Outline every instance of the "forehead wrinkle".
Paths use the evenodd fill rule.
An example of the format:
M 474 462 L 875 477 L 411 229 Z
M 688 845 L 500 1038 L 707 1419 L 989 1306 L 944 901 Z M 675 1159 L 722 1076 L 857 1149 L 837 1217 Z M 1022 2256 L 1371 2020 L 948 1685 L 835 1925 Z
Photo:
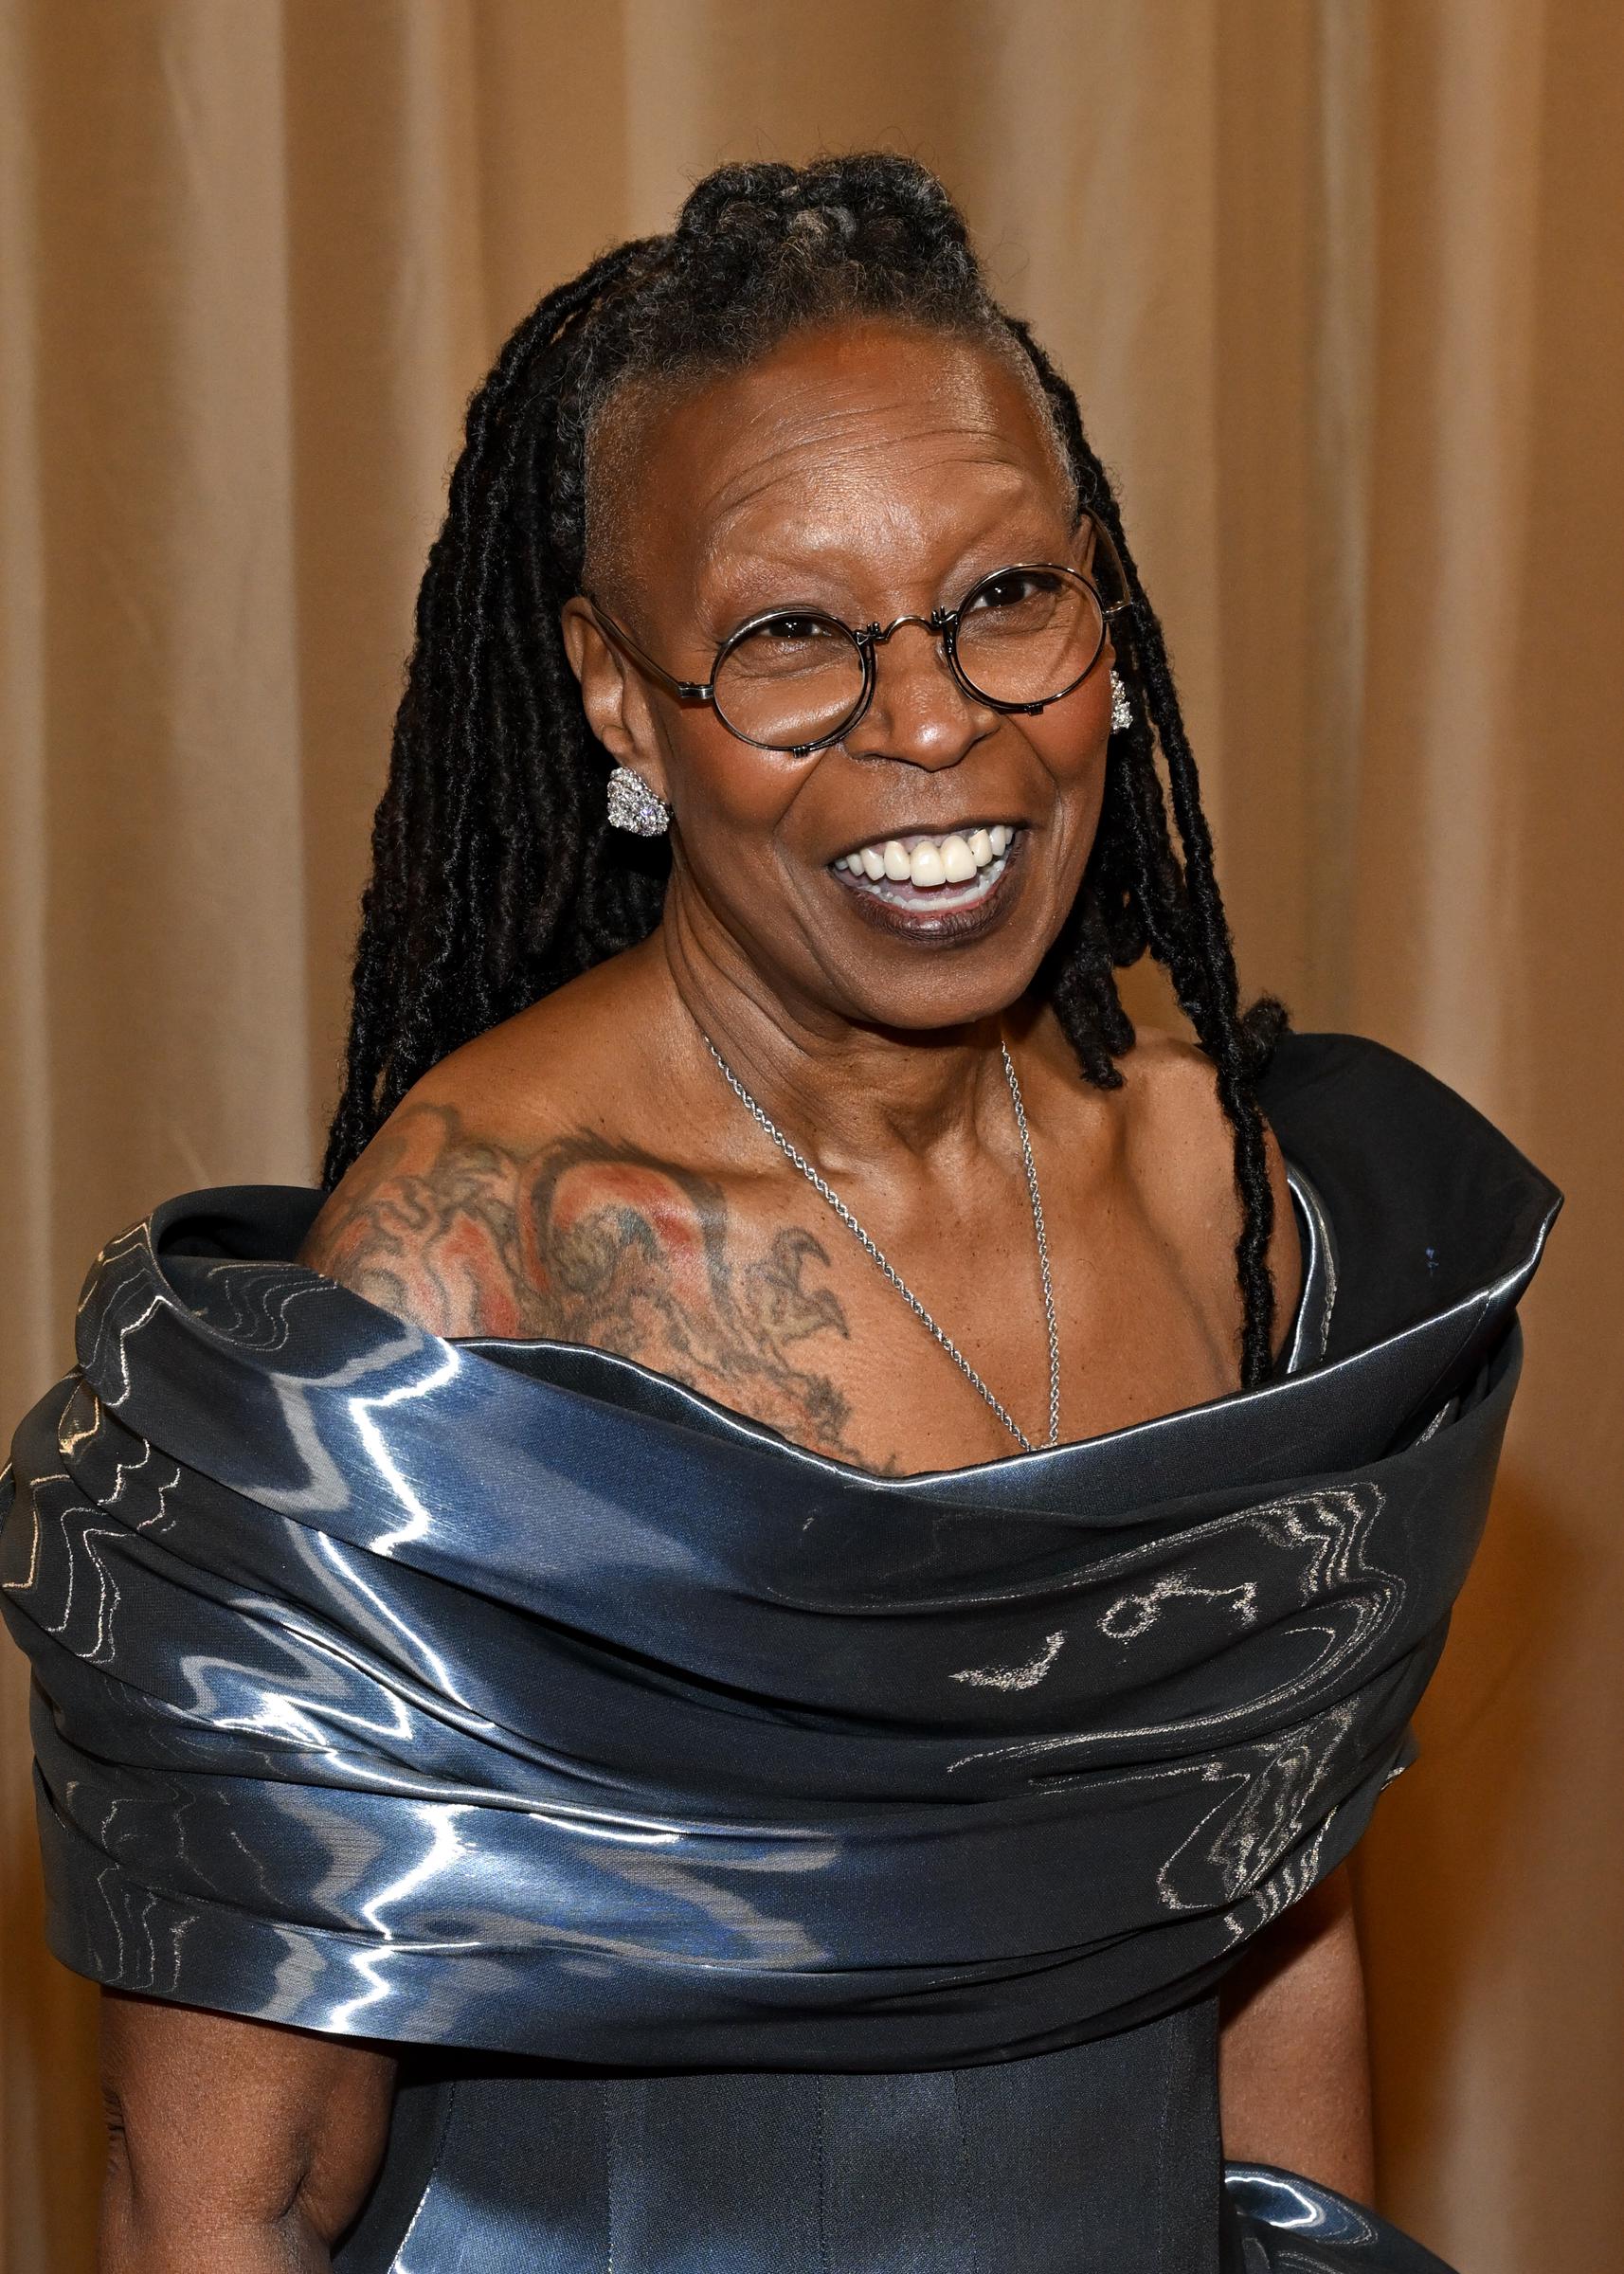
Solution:
M 736 480 L 726 483 L 700 515 L 709 521 L 703 550 L 709 558 L 731 544 L 741 523 L 747 523 L 778 490 L 791 493 L 786 510 L 796 514 L 798 533 L 805 528 L 806 507 L 816 498 L 838 501 L 842 494 L 857 487 L 870 513 L 889 502 L 878 499 L 864 466 L 877 453 L 892 456 L 895 446 L 893 438 L 876 438 L 807 463 L 803 451 L 757 461 Z M 1036 482 L 1019 454 L 1001 446 L 983 429 L 973 431 L 978 447 L 964 452 L 933 448 L 923 455 L 922 465 L 936 468 L 947 460 L 967 471 L 974 469 L 1006 477 L 998 486 L 1006 496 L 987 501 L 996 507 L 1016 503 L 1022 492 L 1043 496 L 1048 485 Z M 938 428 L 908 439 L 947 444 L 954 439 L 971 439 L 972 430 Z
M 876 531 L 883 545 L 913 538 L 929 543 L 944 534 L 955 541 L 958 551 L 970 550 L 998 526 L 1029 505 L 1049 511 L 1051 502 L 1021 480 L 988 489 L 968 513 L 963 496 L 949 501 L 945 512 L 926 513 L 922 499 L 876 499 L 867 492 L 861 517 L 843 509 L 842 483 L 826 495 L 827 511 L 798 514 L 783 538 L 771 525 L 755 534 L 738 525 L 746 517 L 745 509 L 709 530 L 700 550 L 701 565 L 707 570 L 737 561 L 749 565 L 793 568 L 799 562 L 872 550 Z
M 836 613 L 852 604 L 862 613 L 893 613 L 888 602 L 930 591 L 932 602 L 957 599 L 950 586 L 970 574 L 974 557 L 1001 529 L 1008 533 L 1009 557 L 1047 551 L 1052 536 L 1038 528 L 1037 512 L 1052 518 L 1054 503 L 1023 478 L 987 493 L 967 514 L 962 498 L 952 500 L 946 527 L 891 504 L 861 518 L 838 512 L 798 521 L 785 541 L 766 531 L 760 542 L 738 542 L 732 531 L 713 530 L 695 563 L 695 594 L 700 616 L 719 638 L 740 611 L 797 601 L 829 607 Z M 985 558 L 973 567 L 977 575 L 999 563 Z
M 926 363 L 920 384 L 911 387 L 893 369 L 828 372 L 759 366 L 734 375 L 731 434 L 736 446 L 760 438 L 757 452 L 727 470 L 707 509 L 727 515 L 776 478 L 784 460 L 820 452 L 860 458 L 913 444 L 979 443 L 984 460 L 1020 463 L 1035 441 L 1046 468 L 1055 467 L 1053 440 L 1031 377 L 1000 353 L 991 366 L 1000 380 L 1013 381 L 1025 418 L 1009 419 L 1009 404 L 989 372 L 986 348 L 979 342 L 929 343 L 914 341 L 904 345 L 905 359 L 914 373 Z M 692 398 L 677 408 L 673 425 L 678 436 L 689 416 L 704 416 L 702 398 Z
M 978 492 L 996 475 L 1015 504 L 1021 491 L 1068 514 L 1073 503 L 1071 473 L 1034 377 L 1015 357 L 970 341 L 933 345 L 925 370 L 907 345 L 908 370 L 856 368 L 843 354 L 836 372 L 764 365 L 728 375 L 672 404 L 651 428 L 646 416 L 662 392 L 658 387 L 636 406 L 640 459 L 651 445 L 662 463 L 651 483 L 627 478 L 616 514 L 623 553 L 632 520 L 655 514 L 654 528 L 686 522 L 692 547 L 686 582 L 695 600 L 732 544 L 748 556 L 752 523 L 775 558 L 779 532 L 761 526 L 779 520 L 792 532 L 803 560 L 840 552 L 849 531 L 826 526 L 854 491 L 861 500 L 848 533 L 873 532 L 884 487 L 907 488 L 908 460 L 926 478 L 962 469 Z M 895 485 L 876 481 L 875 463 L 901 459 Z M 629 434 L 619 420 L 620 435 L 623 478 Z M 724 420 L 722 447 L 714 440 L 716 419 Z M 645 573 L 635 581 L 655 598 Z
M 943 417 L 931 423 L 916 418 L 900 432 L 852 432 L 901 415 L 916 413 L 921 406 L 904 400 L 851 406 L 829 406 L 788 439 L 781 431 L 787 423 L 780 410 L 771 415 L 779 433 L 768 439 L 761 454 L 728 474 L 710 504 L 720 516 L 731 515 L 777 482 L 794 478 L 809 455 L 827 453 L 836 459 L 861 459 L 920 444 L 950 444 L 956 441 L 976 444 L 964 462 L 1019 465 L 1025 455 L 1020 443 L 988 420 Z

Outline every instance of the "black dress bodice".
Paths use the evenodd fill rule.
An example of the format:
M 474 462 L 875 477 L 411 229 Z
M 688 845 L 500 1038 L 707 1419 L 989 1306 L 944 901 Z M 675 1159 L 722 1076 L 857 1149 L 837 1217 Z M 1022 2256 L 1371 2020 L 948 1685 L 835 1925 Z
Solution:
M 384 2172 L 361 2224 L 334 2264 L 340 2274 L 1218 2274 L 1219 2190 L 1215 2001 L 1209 1997 L 1139 2028 L 1049 2054 L 928 2072 L 862 2075 L 772 2072 L 550 2074 L 536 2065 L 416 2059 L 407 2066 Z

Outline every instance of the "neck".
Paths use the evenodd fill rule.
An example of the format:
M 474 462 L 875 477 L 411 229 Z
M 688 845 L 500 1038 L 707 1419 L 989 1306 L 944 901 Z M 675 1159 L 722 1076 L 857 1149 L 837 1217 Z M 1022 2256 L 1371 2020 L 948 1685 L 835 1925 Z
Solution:
M 1001 1155 L 1008 1150 L 1008 1103 L 1001 1050 L 1004 1021 L 996 1014 L 958 1026 L 919 1031 L 853 1021 L 767 977 L 711 919 L 696 921 L 681 899 L 673 899 L 658 935 L 670 983 L 692 1026 L 692 1049 L 711 1080 L 722 1081 L 704 1044 L 707 1037 L 742 1084 L 793 1142 L 831 1176 L 872 1170 L 875 1162 L 929 1161 L 981 1143 L 983 1127 L 996 1122 L 995 1146 Z

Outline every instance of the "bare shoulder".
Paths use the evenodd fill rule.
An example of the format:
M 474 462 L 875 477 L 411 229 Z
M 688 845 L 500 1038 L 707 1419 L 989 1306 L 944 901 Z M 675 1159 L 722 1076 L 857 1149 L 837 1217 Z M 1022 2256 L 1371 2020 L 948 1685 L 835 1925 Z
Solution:
M 592 974 L 453 1053 L 420 1081 L 384 1125 L 329 1199 L 302 1246 L 299 1260 L 383 1307 L 442 1335 L 564 1336 L 572 1283 L 586 1272 L 580 1223 L 587 1208 L 634 1206 L 659 1221 L 676 1203 L 681 1172 L 617 1134 L 616 1057 L 604 1042 L 623 1022 L 613 1015 L 612 989 Z
M 399 1107 L 327 1200 L 300 1249 L 299 1261 L 370 1300 L 441 1335 L 520 1331 L 514 1303 L 500 1296 L 504 1284 L 516 1287 L 516 1162 L 475 1128 L 456 1103 L 413 1095 Z
M 1240 1224 L 1240 1202 L 1235 1182 L 1234 1132 L 1219 1097 L 1217 1068 L 1203 1050 L 1183 1037 L 1146 1027 L 1123 1063 L 1127 1110 L 1127 1142 L 1130 1172 L 1164 1232 L 1184 1250 L 1220 1259 L 1227 1278 Z M 1274 1208 L 1270 1260 L 1276 1296 L 1275 1340 L 1282 1345 L 1300 1290 L 1302 1268 L 1298 1234 L 1283 1154 L 1265 1118 L 1264 1145 Z
M 847 1340 L 847 1322 L 820 1236 L 795 1221 L 742 1222 L 735 1199 L 680 1135 L 693 1116 L 674 1109 L 657 1060 L 638 1056 L 618 1017 L 593 1043 L 569 1031 L 579 1004 L 541 1005 L 443 1061 L 404 1101 L 328 1200 L 300 1251 L 302 1262 L 388 1310 L 449 1339 L 486 1336 L 585 1345 L 637 1361 L 767 1421 L 797 1440 L 854 1460 L 848 1403 L 823 1356 Z
M 708 1252 L 720 1233 L 722 1198 L 709 1180 L 677 1163 L 585 1126 L 500 1132 L 467 1106 L 429 1093 L 407 1098 L 328 1200 L 302 1247 L 299 1260 L 368 1299 L 441 1335 L 559 1339 L 636 1351 L 633 1315 L 656 1286 L 705 1281 Z

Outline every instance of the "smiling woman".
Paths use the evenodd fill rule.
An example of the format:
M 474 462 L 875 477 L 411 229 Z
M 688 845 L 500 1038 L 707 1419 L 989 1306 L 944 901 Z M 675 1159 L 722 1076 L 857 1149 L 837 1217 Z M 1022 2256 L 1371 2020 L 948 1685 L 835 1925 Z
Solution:
M 108 1249 L 87 1292 L 79 1372 L 24 1425 L 8 1544 L 8 1612 L 56 1709 L 38 1729 L 56 1948 L 108 1987 L 108 2268 L 609 2269 L 1370 2269 L 1437 2265 L 1370 2212 L 1361 1975 L 1341 1865 L 1395 1773 L 1482 1515 L 1519 1353 L 1514 1314 L 1558 1198 L 1489 1126 L 1417 1069 L 1349 1038 L 1292 1038 L 1272 999 L 1243 1011 L 1195 771 L 1160 630 L 1072 394 L 1023 325 L 995 305 L 941 185 L 896 157 L 722 170 L 695 189 L 671 235 L 617 247 L 540 303 L 477 397 L 424 587 L 359 943 L 348 1063 L 322 1192 L 192 1195 Z M 1115 975 L 1148 952 L 1168 970 L 1189 1033 L 1134 1032 Z

